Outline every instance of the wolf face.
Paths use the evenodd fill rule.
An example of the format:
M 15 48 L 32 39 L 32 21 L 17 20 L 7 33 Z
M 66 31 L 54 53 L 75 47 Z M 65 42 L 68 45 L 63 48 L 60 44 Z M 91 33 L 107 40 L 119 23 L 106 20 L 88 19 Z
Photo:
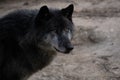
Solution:
M 72 37 L 72 32 L 68 29 L 69 30 L 64 30 L 60 32 L 55 31 L 57 30 L 52 31 L 48 34 L 45 36 L 45 39 L 46 43 L 50 43 L 52 46 L 53 47 L 58 51 L 64 53 L 69 53 L 73 48 L 73 47 L 70 41 Z
M 46 43 L 50 44 L 51 46 L 52 47 L 58 51 L 64 53 L 69 53 L 73 48 L 73 46 L 70 41 L 72 39 L 73 31 L 73 26 L 74 26 L 72 21 L 72 17 L 73 9 L 74 8 L 72 4 L 67 7 L 63 9 L 59 10 L 51 10 L 47 8 L 49 7 L 45 6 L 41 7 L 41 8 L 36 18 L 36 22 L 35 23 L 38 31 L 39 30 L 43 35 L 42 40 Z M 44 27 L 40 27 L 42 26 L 44 25 Z

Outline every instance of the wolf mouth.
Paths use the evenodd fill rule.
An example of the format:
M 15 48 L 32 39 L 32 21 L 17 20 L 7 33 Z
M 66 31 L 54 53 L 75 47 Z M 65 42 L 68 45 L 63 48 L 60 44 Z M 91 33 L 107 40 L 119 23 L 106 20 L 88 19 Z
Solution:
M 73 48 L 73 46 L 71 49 L 67 49 L 64 51 L 62 51 L 54 47 L 56 51 L 60 52 L 61 53 L 69 54 Z

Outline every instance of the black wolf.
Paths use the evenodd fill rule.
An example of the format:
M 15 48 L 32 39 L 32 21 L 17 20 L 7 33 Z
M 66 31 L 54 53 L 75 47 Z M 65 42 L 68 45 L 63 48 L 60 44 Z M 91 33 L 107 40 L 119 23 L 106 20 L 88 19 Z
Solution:
M 70 41 L 72 38 L 73 28 L 72 15 L 74 7 L 72 4 L 67 7 L 62 9 L 50 9 L 46 6 L 43 6 L 39 9 L 41 10 L 18 10 L 10 13 L 0 18 L 0 80 L 25 80 L 34 73 L 39 70 L 40 70 L 49 64 L 53 59 L 56 55 L 56 51 L 58 51 L 64 53 L 69 53 L 73 48 L 73 47 Z

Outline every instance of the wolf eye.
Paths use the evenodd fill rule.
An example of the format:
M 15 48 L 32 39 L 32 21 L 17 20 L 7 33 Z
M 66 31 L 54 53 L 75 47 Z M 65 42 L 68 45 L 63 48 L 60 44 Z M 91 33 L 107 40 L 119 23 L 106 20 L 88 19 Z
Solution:
M 64 29 L 65 32 L 69 32 L 69 29 L 67 28 Z
M 56 32 L 56 29 L 52 29 L 46 32 L 49 32 L 47 33 Z
M 51 32 L 56 32 L 57 30 L 56 29 L 52 29 Z

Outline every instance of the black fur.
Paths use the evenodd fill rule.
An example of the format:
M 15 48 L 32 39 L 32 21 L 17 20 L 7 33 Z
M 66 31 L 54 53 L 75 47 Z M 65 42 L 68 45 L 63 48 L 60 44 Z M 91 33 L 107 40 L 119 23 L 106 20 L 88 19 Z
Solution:
M 56 31 L 59 33 L 65 26 L 69 26 L 72 32 L 72 24 L 73 26 L 72 19 L 73 5 L 68 6 L 70 7 L 61 10 L 57 10 L 49 9 L 45 6 L 41 7 L 40 10 L 21 10 L 15 11 L 1 18 L 0 19 L 0 80 L 22 80 L 26 78 L 26 79 L 35 72 L 43 68 L 49 64 L 52 60 L 56 54 L 56 52 L 45 48 L 49 45 L 44 44 L 43 37 L 45 34 L 49 33 L 49 31 L 59 28 L 59 31 Z M 37 46 L 41 45 L 44 47 L 39 47 Z M 66 10 L 70 9 L 70 12 Z

